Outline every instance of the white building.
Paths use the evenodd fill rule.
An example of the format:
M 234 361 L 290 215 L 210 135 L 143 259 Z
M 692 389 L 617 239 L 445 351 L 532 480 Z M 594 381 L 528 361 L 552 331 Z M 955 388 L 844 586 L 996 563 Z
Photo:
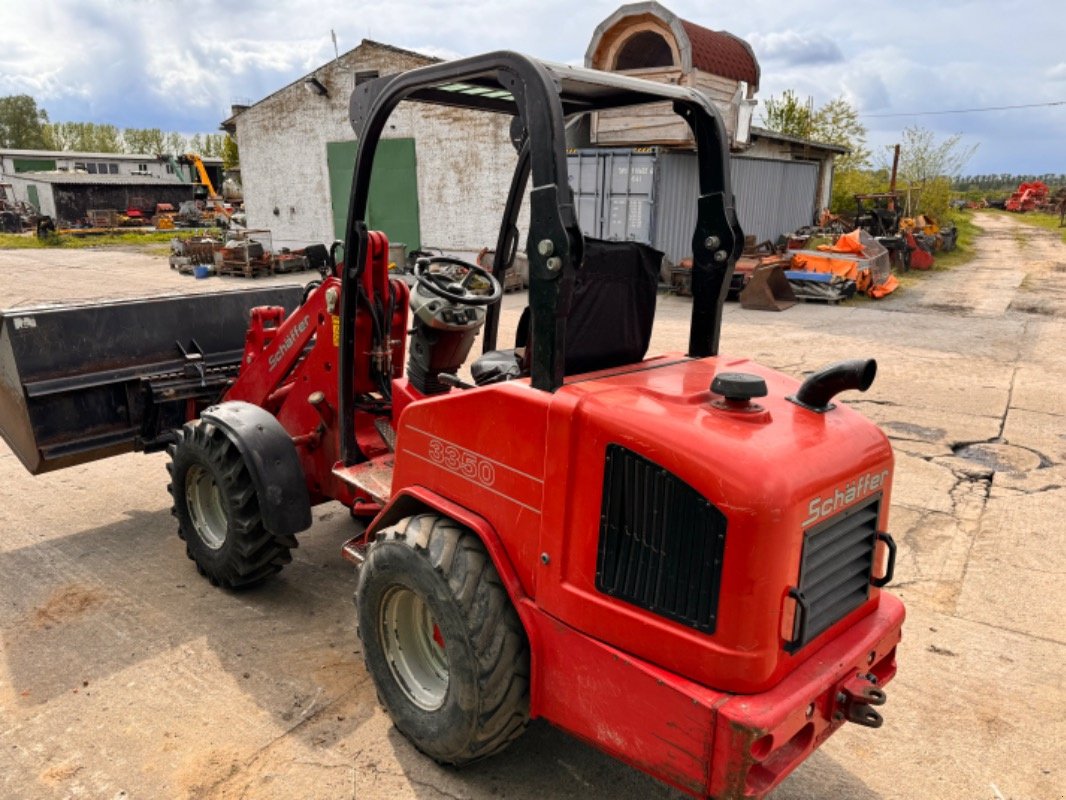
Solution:
M 830 196 L 833 159 L 843 148 L 796 140 L 751 126 L 760 70 L 751 48 L 737 37 L 681 19 L 656 2 L 642 2 L 621 7 L 594 30 L 585 65 L 693 87 L 707 93 L 723 115 L 735 161 L 734 191 L 745 193 L 740 223 L 760 239 L 772 238 L 811 221 Z M 434 63 L 431 57 L 365 39 L 359 46 L 252 105 L 237 107 L 222 127 L 236 136 L 240 152 L 244 201 L 250 227 L 271 229 L 278 245 L 296 247 L 343 238 L 356 145 L 348 114 L 349 99 L 357 82 Z M 510 116 L 402 102 L 393 114 L 376 155 L 368 214 L 370 227 L 386 231 L 392 242 L 468 255 L 496 243 L 499 220 L 516 159 L 509 137 Z M 640 148 L 651 144 L 684 150 L 692 148 L 687 128 L 649 107 L 599 113 L 567 134 L 572 148 Z
M 15 200 L 27 203 L 62 226 L 78 224 L 89 208 L 112 208 L 123 211 L 132 206 L 150 212 L 158 201 L 177 205 L 180 200 L 193 199 L 193 184 L 199 183 L 199 177 L 190 173 L 190 168 L 177 165 L 172 157 L 164 155 L 74 152 L 13 149 L 0 149 L 0 182 L 11 186 Z M 221 186 L 222 159 L 208 157 L 203 159 L 206 168 L 216 186 Z
M 354 163 L 356 135 L 348 120 L 348 103 L 356 81 L 404 71 L 438 61 L 434 58 L 365 39 L 356 48 L 250 106 L 238 107 L 222 127 L 236 136 L 241 158 L 241 175 L 249 227 L 271 229 L 275 245 L 296 247 L 343 238 Z M 517 157 L 509 138 L 510 117 L 404 102 L 393 113 L 377 151 L 368 214 L 371 227 L 385 231 L 394 242 L 467 254 L 495 244 L 501 211 Z

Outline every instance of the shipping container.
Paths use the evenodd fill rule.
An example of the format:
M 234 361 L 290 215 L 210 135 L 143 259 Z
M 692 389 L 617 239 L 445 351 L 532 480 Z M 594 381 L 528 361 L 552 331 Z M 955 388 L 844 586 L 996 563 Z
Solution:
M 605 239 L 639 241 L 661 250 L 673 264 L 690 256 L 698 193 L 697 159 L 694 152 L 661 148 L 587 148 L 568 151 L 568 170 L 580 226 L 586 235 Z M 734 156 L 731 160 L 731 179 L 739 221 L 746 235 L 754 235 L 757 242 L 769 240 L 811 223 L 814 217 L 818 182 L 817 163 Z

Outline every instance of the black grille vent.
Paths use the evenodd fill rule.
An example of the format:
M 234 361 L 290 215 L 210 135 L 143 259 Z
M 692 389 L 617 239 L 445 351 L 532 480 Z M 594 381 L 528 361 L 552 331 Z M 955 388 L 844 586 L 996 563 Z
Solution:
M 868 597 L 876 543 L 881 494 L 860 505 L 842 512 L 814 527 L 805 534 L 798 587 L 791 593 L 798 603 L 794 639 L 788 648 L 794 652 L 847 614 L 864 603 Z
M 715 630 L 727 520 L 723 514 L 691 487 L 658 465 L 617 444 L 607 446 L 596 582 L 597 590 L 709 634 Z

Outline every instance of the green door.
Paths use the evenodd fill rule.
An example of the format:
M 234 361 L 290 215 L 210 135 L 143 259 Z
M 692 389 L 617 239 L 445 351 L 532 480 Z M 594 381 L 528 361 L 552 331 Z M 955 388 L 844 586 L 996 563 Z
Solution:
M 38 192 L 38 187 L 31 184 L 27 186 L 27 195 L 29 204 L 33 206 L 38 213 L 40 212 L 40 204 Z
M 368 207 L 368 225 L 370 229 L 383 231 L 391 243 L 404 243 L 408 251 L 421 247 L 420 235 L 415 143 L 413 138 L 379 140 L 372 173 Z M 344 239 L 357 142 L 327 142 L 327 157 L 335 236 L 339 239 Z

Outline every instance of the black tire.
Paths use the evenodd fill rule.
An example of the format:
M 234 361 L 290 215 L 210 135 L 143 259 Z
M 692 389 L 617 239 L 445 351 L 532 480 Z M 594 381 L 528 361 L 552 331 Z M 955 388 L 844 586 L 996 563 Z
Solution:
M 495 754 L 506 747 L 524 731 L 529 719 L 529 647 L 518 616 L 481 541 L 470 530 L 443 516 L 422 513 L 378 533 L 360 570 L 356 597 L 359 631 L 367 668 L 376 685 L 379 698 L 399 731 L 418 749 L 440 763 L 460 765 Z M 406 626 L 395 621 L 404 618 L 403 606 L 418 607 L 428 611 L 428 625 L 432 626 L 432 644 L 426 631 L 411 633 L 426 624 Z M 420 662 L 428 663 L 425 682 L 414 679 Z M 442 663 L 446 677 L 443 689 L 434 665 Z M 426 658 L 419 653 L 418 639 L 432 651 Z
M 256 490 L 241 454 L 223 431 L 205 420 L 187 423 L 177 434 L 177 442 L 167 449 L 172 461 L 167 466 L 171 479 L 168 489 L 173 498 L 172 514 L 178 519 L 178 534 L 185 541 L 187 556 L 195 562 L 198 571 L 214 585 L 230 589 L 246 588 L 260 583 L 278 573 L 291 559 L 290 550 L 298 544 L 293 536 L 277 537 L 263 527 Z

